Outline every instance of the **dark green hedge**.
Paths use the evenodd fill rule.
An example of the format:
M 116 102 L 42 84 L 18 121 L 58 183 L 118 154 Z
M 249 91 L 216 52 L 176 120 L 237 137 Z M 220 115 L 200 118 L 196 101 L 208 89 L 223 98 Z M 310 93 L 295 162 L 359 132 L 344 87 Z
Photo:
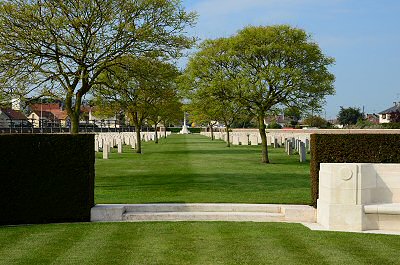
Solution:
M 171 127 L 167 128 L 167 130 L 172 132 L 173 133 L 179 133 L 181 131 L 182 127 Z M 192 133 L 199 133 L 201 132 L 201 128 L 188 128 L 188 130 Z
M 312 189 L 312 202 L 315 208 L 318 196 L 319 175 L 320 163 L 400 163 L 400 134 L 311 134 L 311 165 L 310 165 Z
M 1 207 L 0 225 L 16 224 L 62 222 L 73 222 L 90 221 L 90 210 L 94 203 L 94 163 L 95 159 L 94 148 L 94 135 L 28 134 L 24 135 L 0 135 L 0 203 Z

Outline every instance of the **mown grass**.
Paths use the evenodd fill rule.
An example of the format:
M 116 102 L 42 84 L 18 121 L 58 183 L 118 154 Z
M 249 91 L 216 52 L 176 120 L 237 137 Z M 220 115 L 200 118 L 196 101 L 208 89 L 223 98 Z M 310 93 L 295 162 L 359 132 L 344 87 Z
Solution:
M 199 264 L 204 265 L 211 264 L 307 264 L 399 264 L 400 256 L 400 241 L 398 236 L 346 233 L 311 231 L 299 224 L 271 223 L 180 222 L 156 223 L 97 223 L 75 224 L 58 224 L 10 227 L 0 227 L 0 264 L 8 265 L 13 264 L 80 264 L 108 264 L 141 264 L 145 265 L 158 264 Z
M 287 156 L 282 149 L 269 148 L 271 164 L 261 164 L 261 146 L 234 146 L 228 149 L 223 141 L 212 141 L 208 138 L 198 135 L 174 135 L 162 140 L 157 145 L 153 142 L 143 143 L 144 154 L 137 154 L 127 146 L 122 154 L 112 153 L 109 160 L 103 160 L 101 152 L 96 155 L 96 180 L 95 199 L 96 203 L 145 203 L 168 202 L 219 202 L 262 203 L 307 204 L 311 203 L 309 168 L 309 163 L 299 163 L 297 155 Z

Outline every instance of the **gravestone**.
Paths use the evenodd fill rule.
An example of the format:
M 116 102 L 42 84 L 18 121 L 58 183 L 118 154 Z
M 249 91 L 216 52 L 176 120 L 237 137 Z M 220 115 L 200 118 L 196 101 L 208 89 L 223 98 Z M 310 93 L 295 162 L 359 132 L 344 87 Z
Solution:
M 299 153 L 300 157 L 300 162 L 306 162 L 306 148 L 305 143 L 301 142 L 300 143 L 299 145 L 300 147 Z
M 117 142 L 118 149 L 118 153 L 121 154 L 122 152 L 122 141 L 120 138 Z
M 109 157 L 109 144 L 104 144 L 103 147 L 103 159 L 108 159 Z
M 95 152 L 99 152 L 99 140 L 97 139 L 95 139 Z
M 293 155 L 293 148 L 289 140 L 288 142 L 287 149 L 287 154 L 290 155 L 288 156 Z
M 278 140 L 279 139 L 275 138 L 274 139 L 273 147 L 275 148 L 279 148 Z

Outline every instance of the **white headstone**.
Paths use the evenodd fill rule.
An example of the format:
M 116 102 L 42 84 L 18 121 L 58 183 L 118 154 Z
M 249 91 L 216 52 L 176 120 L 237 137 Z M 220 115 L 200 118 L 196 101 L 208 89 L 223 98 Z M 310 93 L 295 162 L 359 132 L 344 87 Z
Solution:
M 118 140 L 117 144 L 118 146 L 118 153 L 122 153 L 122 140 Z
M 300 158 L 300 162 L 306 162 L 306 150 L 305 143 L 301 142 L 299 144 L 300 148 L 299 152 Z
M 109 148 L 108 144 L 104 144 L 106 145 L 103 145 L 103 159 L 108 159 L 109 157 Z

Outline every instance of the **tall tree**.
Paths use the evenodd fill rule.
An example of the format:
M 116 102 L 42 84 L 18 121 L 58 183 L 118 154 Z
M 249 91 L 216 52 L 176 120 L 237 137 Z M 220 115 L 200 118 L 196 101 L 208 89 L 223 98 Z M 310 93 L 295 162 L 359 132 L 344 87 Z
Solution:
M 200 80 L 215 82 L 218 84 L 228 82 L 230 86 L 212 86 L 216 87 L 229 88 L 230 93 L 225 93 L 227 97 L 238 102 L 257 119 L 260 134 L 262 141 L 262 162 L 269 163 L 264 118 L 269 114 L 284 106 L 295 106 L 301 109 L 306 108 L 310 104 L 322 99 L 327 95 L 334 93 L 334 75 L 328 71 L 328 67 L 334 62 L 333 58 L 325 56 L 317 44 L 311 40 L 310 36 L 303 30 L 284 25 L 262 27 L 247 27 L 231 38 L 213 41 L 220 44 L 211 45 L 214 50 L 210 56 L 205 51 L 208 47 L 207 43 L 214 43 L 209 40 L 199 52 L 200 56 L 194 56 L 193 59 L 214 67 L 205 74 L 195 74 L 195 84 Z M 217 94 L 222 91 L 217 88 Z
M 262 162 L 269 163 L 264 117 L 275 108 L 284 105 L 295 105 L 299 108 L 306 108 L 309 102 L 313 100 L 316 95 L 325 96 L 334 92 L 333 84 L 334 76 L 328 70 L 328 66 L 334 62 L 333 58 L 325 56 L 317 44 L 311 40 L 309 35 L 303 30 L 284 25 L 265 27 L 248 27 L 241 31 L 233 39 L 233 48 L 235 52 L 235 59 L 239 62 L 242 69 L 242 79 L 244 83 L 240 88 L 239 99 L 257 119 L 259 124 L 259 130 L 262 141 Z
M 98 81 L 98 77 L 117 63 L 119 58 L 128 54 L 132 56 L 140 57 L 150 53 L 157 56 L 176 58 L 180 56 L 182 49 L 190 48 L 194 40 L 184 35 L 185 26 L 193 25 L 196 14 L 185 12 L 180 0 L 104 0 L 100 1 L 86 0 L 5 0 L 0 3 L 0 69 L 0 80 L 2 87 L 9 91 L 14 90 L 17 84 L 24 83 L 28 91 L 39 90 L 44 88 L 55 93 L 60 92 L 65 96 L 66 110 L 72 122 L 72 133 L 78 133 L 79 117 L 82 99 Z
M 164 99 L 167 94 L 171 93 L 171 88 L 175 87 L 175 81 L 179 73 L 175 66 L 154 58 L 141 58 L 123 57 L 117 65 L 102 74 L 96 87 L 95 92 L 97 98 L 101 98 L 106 101 L 111 105 L 118 106 L 118 108 L 129 114 L 131 120 L 135 126 L 137 144 L 136 153 L 142 153 L 141 142 L 141 129 L 146 119 L 148 119 L 153 107 Z
M 363 119 L 363 115 L 360 109 L 361 108 L 351 107 L 348 108 L 340 107 L 340 110 L 337 117 L 339 123 L 343 125 L 352 125 L 356 124 L 358 120 Z
M 195 113 L 194 118 L 207 120 L 210 128 L 213 140 L 213 123 L 220 122 L 224 124 L 227 132 L 227 146 L 230 147 L 230 130 L 231 126 L 242 113 L 244 108 L 239 101 L 234 100 L 235 88 L 238 84 L 237 80 L 240 70 L 234 62 L 230 60 L 230 54 L 229 50 L 230 44 L 229 39 L 222 38 L 215 40 L 207 40 L 200 45 L 200 50 L 190 59 L 184 75 L 186 87 L 189 91 L 188 96 L 192 100 L 191 109 Z
M 154 127 L 155 133 L 155 143 L 158 143 L 159 136 L 158 135 L 158 126 L 163 120 L 166 128 L 165 122 L 171 119 L 175 116 L 177 112 L 181 113 L 181 106 L 180 99 L 178 96 L 177 90 L 176 83 L 171 80 L 170 87 L 166 87 L 163 92 L 161 97 L 157 97 L 153 104 L 154 105 L 149 106 L 150 110 L 149 111 L 148 119 Z M 182 116 L 180 114 L 180 119 Z

